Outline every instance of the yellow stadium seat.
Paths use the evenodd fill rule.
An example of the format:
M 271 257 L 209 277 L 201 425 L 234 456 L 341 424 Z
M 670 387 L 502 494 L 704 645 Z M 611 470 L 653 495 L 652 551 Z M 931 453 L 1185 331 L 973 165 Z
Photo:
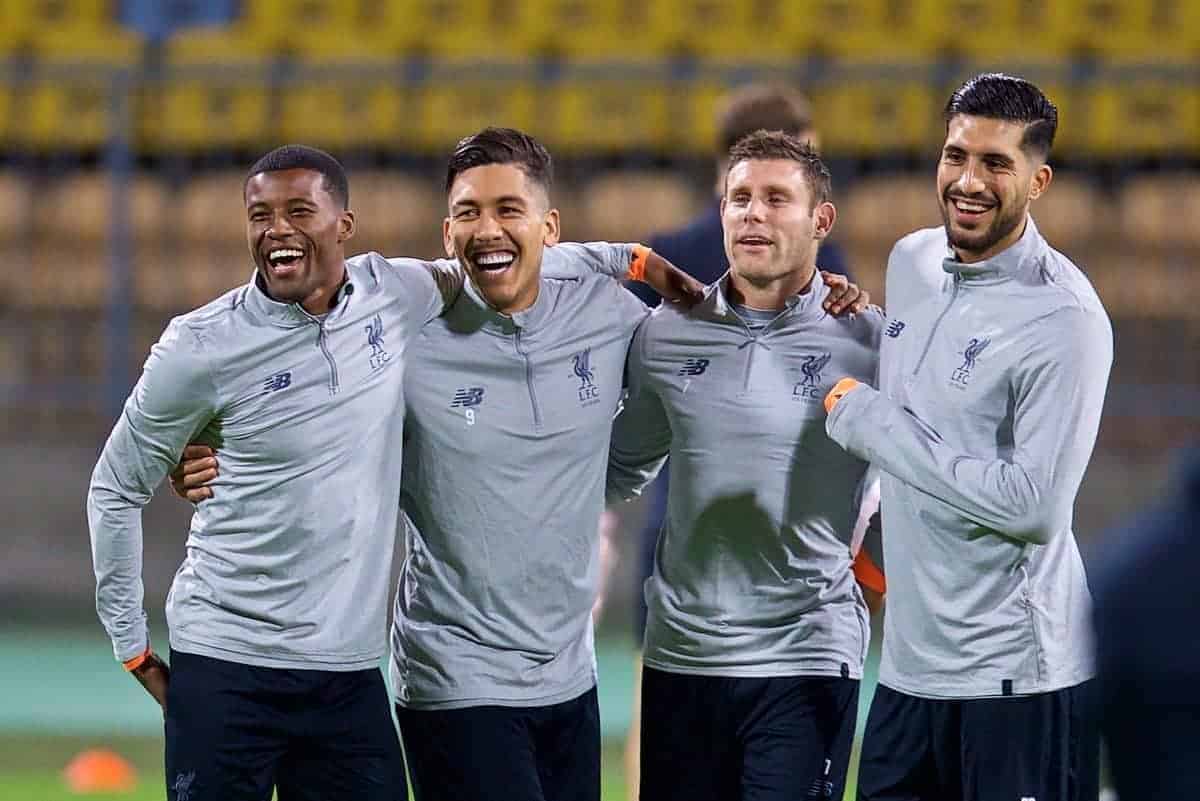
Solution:
M 21 241 L 27 236 L 29 224 L 35 204 L 32 182 L 30 178 L 12 171 L 0 171 L 0 243 L 4 244 Z M 8 271 L 6 266 L 1 272 Z
M 1200 174 L 1193 172 L 1179 172 L 1131 179 L 1123 188 L 1120 195 L 1119 218 L 1122 224 L 1122 235 L 1130 244 L 1139 248 L 1188 252 L 1194 264 L 1200 257 Z M 1189 280 L 1199 285 L 1194 273 Z
M 217 244 L 201 244 L 181 250 L 170 246 L 148 246 L 138 250 L 134 271 L 135 303 L 140 307 L 174 313 L 200 306 L 207 303 L 232 288 L 248 281 L 253 274 L 254 266 L 246 249 Z
M 937 30 L 928 25 L 931 15 L 924 10 L 924 6 L 936 0 L 912 0 L 900 4 L 891 0 L 791 0 L 782 16 L 783 23 L 790 26 L 804 53 L 873 61 L 888 59 L 924 59 L 934 54 Z
M 673 150 L 674 121 L 670 118 L 668 98 L 672 90 L 669 84 L 655 81 L 633 82 L 621 79 L 581 79 L 566 80 L 551 89 L 547 109 L 550 119 L 547 136 L 555 151 L 564 153 L 645 149 L 662 152 Z
M 218 243 L 224 246 L 246 242 L 246 219 L 243 191 L 246 172 L 237 170 L 198 174 L 179 190 L 181 207 L 179 216 L 180 232 L 187 241 L 199 243 Z
M 39 235 L 89 243 L 100 243 L 110 240 L 113 224 L 114 186 L 111 174 L 105 171 L 79 171 L 45 184 L 40 189 L 41 197 L 34 211 L 33 222 L 34 231 Z M 137 239 L 149 238 L 162 233 L 166 227 L 163 210 L 168 208 L 165 188 L 161 182 L 141 174 L 130 176 L 127 188 L 126 204 L 130 234 Z
M 88 27 L 78 24 L 38 32 L 30 41 L 30 52 L 36 59 L 31 80 L 18 91 L 10 102 L 19 104 L 23 112 L 12 121 L 13 137 L 18 144 L 37 149 L 99 148 L 113 133 L 114 111 L 119 94 L 127 89 L 114 80 L 116 70 L 132 70 L 139 62 L 142 42 L 137 35 L 116 28 Z
M 757 2 L 729 2 L 725 0 L 663 0 L 645 5 L 651 9 L 651 23 L 667 51 L 708 58 L 769 59 L 781 60 L 796 57 L 802 45 L 802 39 L 796 25 L 792 24 L 795 4 L 789 0 L 761 0 Z
M 587 231 L 587 237 L 614 241 L 644 241 L 654 233 L 674 228 L 690 220 L 700 208 L 703 200 L 686 182 L 677 177 L 659 172 L 617 172 L 600 176 L 589 183 L 580 196 L 582 219 L 577 226 Z
M 1065 46 L 1065 55 L 1093 54 L 1105 57 L 1156 60 L 1163 57 L 1197 57 L 1200 46 L 1200 5 L 1193 0 L 1156 0 L 1152 2 L 1131 2 L 1127 0 L 1059 0 L 1046 4 L 1052 16 L 1051 25 L 1059 30 Z
M 1040 231 L 1054 247 L 1073 254 L 1114 230 L 1113 203 L 1093 182 L 1079 176 L 1056 174 L 1047 192 L 1032 204 L 1031 212 Z
M 158 148 L 191 151 L 238 147 L 259 147 L 272 140 L 271 90 L 265 82 L 271 56 L 260 40 L 234 31 L 202 29 L 178 35 L 168 42 L 164 56 L 166 78 L 161 88 L 143 110 L 141 121 L 143 134 L 147 142 Z
M 429 56 L 479 60 L 496 59 L 522 59 L 532 51 L 540 26 L 531 4 L 523 2 L 497 2 L 493 0 L 391 0 L 372 15 L 381 34 L 404 50 Z
M 515 23 L 509 24 L 506 29 L 516 26 L 520 28 L 507 54 L 522 56 L 536 55 L 569 58 L 642 58 L 663 54 L 669 43 L 668 32 L 661 29 L 653 10 L 660 2 L 648 3 L 643 0 L 524 0 L 526 2 L 499 4 L 518 14 Z M 480 1 L 485 5 L 497 5 L 484 0 Z
M 1094 85 L 1087 90 L 1090 113 L 1088 123 L 1086 145 L 1088 151 L 1102 156 L 1162 154 L 1200 154 L 1200 87 L 1166 79 L 1134 79 L 1126 82 Z
M 375 250 L 389 257 L 441 255 L 441 223 L 446 214 L 446 200 L 440 181 L 426 176 L 416 176 L 393 170 L 350 172 L 351 206 L 356 213 L 357 232 L 348 249 L 352 252 Z M 410 253 L 401 249 L 413 241 L 424 241 L 428 247 L 420 253 Z
M 332 71 L 327 79 L 307 80 L 289 84 L 283 89 L 279 109 L 278 138 L 282 141 L 298 141 L 334 149 L 357 146 L 391 148 L 400 144 L 420 110 L 418 92 L 386 72 L 387 60 L 371 61 L 361 58 L 354 62 L 311 57 L 306 65 L 316 68 L 329 67 Z M 352 71 L 356 67 L 365 70 L 360 74 Z
M 899 150 L 934 153 L 944 138 L 940 111 L 942 102 L 926 84 L 914 81 L 877 81 L 827 84 L 814 88 L 811 93 L 815 117 L 822 132 L 822 148 L 826 153 L 860 155 Z
M 115 14 L 117 4 L 111 0 L 10 0 L 10 9 L 20 16 L 26 18 L 35 26 L 46 27 L 77 25 L 84 27 L 101 27 L 111 22 Z
M 1052 2 L 996 2 L 992 0 L 930 0 L 917 4 L 917 11 L 922 17 L 921 27 L 929 32 L 933 54 L 1000 66 L 1016 59 L 1023 60 L 1043 61 L 1060 57 L 1064 47 L 1059 30 L 1053 25 Z
M 834 231 L 836 240 L 847 244 L 868 243 L 882 249 L 884 260 L 896 240 L 912 231 L 942 224 L 938 207 L 937 192 L 933 174 L 914 174 L 886 175 L 859 179 L 843 191 L 835 186 L 834 202 L 839 212 Z
M 537 87 L 529 82 L 507 80 L 502 77 L 492 80 L 483 75 L 477 77 L 430 81 L 416 88 L 420 111 L 403 134 L 403 141 L 416 149 L 439 155 L 448 155 L 458 140 L 487 126 L 502 126 L 520 129 L 540 138 L 542 133 L 538 118 L 539 102 Z

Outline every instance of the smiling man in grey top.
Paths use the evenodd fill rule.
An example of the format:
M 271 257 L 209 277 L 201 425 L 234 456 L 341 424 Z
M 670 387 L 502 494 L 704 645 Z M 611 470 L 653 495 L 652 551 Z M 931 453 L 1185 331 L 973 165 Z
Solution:
M 867 611 L 852 569 L 851 539 L 867 462 L 842 450 L 825 434 L 822 399 L 839 374 L 875 381 L 883 315 L 877 307 L 847 318 L 832 317 L 821 307 L 827 292 L 816 272 L 817 249 L 836 221 L 828 171 L 817 155 L 795 136 L 759 130 L 732 147 L 721 208 L 729 273 L 708 288 L 705 300 L 690 310 L 660 306 L 636 335 L 628 363 L 630 398 L 615 425 L 610 483 L 613 495 L 627 499 L 650 480 L 669 452 L 672 465 L 667 511 L 646 591 L 647 613 L 642 694 L 641 797 L 658 801 L 707 801 L 841 797 L 848 765 L 868 632 Z
M 1094 669 L 1089 631 L 1090 595 L 1072 527 L 1073 503 L 1095 442 L 1112 356 L 1112 332 L 1106 312 L 1084 274 L 1043 239 L 1029 214 L 1030 204 L 1048 190 L 1053 172 L 1046 162 L 1057 124 L 1057 109 L 1033 84 L 1010 76 L 986 73 L 963 84 L 946 104 L 947 133 L 937 173 L 945 226 L 913 233 L 896 244 L 888 266 L 888 318 L 882 351 L 880 389 L 847 379 L 831 392 L 828 431 L 837 442 L 882 470 L 882 532 L 889 591 L 879 689 L 874 699 L 864 741 L 859 791 L 863 799 L 1096 799 L 1098 792 L 1098 736 L 1085 698 Z M 899 289 L 908 283 L 927 288 L 921 293 Z

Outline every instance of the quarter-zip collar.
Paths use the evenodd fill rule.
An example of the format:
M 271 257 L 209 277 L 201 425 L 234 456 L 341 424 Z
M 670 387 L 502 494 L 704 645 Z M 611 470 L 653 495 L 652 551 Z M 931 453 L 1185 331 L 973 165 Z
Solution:
M 818 269 L 805 289 L 788 297 L 785 301 L 785 308 L 779 311 L 777 317 L 786 317 L 791 321 L 800 322 L 818 318 L 826 313 L 822 305 L 830 290 L 823 280 L 819 280 L 820 272 Z M 714 320 L 744 326 L 744 322 L 738 317 L 728 296 L 728 284 L 732 275 L 728 270 L 720 279 L 707 287 L 704 299 L 696 306 L 696 314 Z
M 502 335 L 511 335 L 518 330 L 534 331 L 543 326 L 552 313 L 554 302 L 553 294 L 546 279 L 541 279 L 537 297 L 530 307 L 510 315 L 499 312 L 489 305 L 473 282 L 469 280 L 465 281 L 463 290 L 455 304 L 454 310 L 455 316 L 470 325 L 471 329 L 480 328 Z
M 319 316 L 310 314 L 298 303 L 286 303 L 275 300 L 268 295 L 263 284 L 260 274 L 255 270 L 243 294 L 245 305 L 251 313 L 283 328 L 293 328 L 309 324 L 316 320 L 323 320 L 329 325 L 344 316 L 355 291 L 355 281 L 358 276 L 349 263 L 346 263 L 343 281 L 330 302 L 330 310 L 327 314 Z
M 969 264 L 959 261 L 952 248 L 947 243 L 948 255 L 943 261 L 944 271 L 964 281 L 973 284 L 994 283 L 1011 279 L 1025 272 L 1031 262 L 1042 256 L 1045 245 L 1031 215 L 1027 214 L 1024 231 L 1020 239 L 1010 247 L 987 259 Z

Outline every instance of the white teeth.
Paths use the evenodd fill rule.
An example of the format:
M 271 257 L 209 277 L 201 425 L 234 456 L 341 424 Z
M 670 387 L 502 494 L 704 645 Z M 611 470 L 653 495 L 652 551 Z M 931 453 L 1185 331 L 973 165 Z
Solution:
M 988 210 L 990 207 L 986 205 L 967 202 L 960 200 L 955 200 L 955 205 L 959 210 L 971 213 L 981 213 Z
M 304 251 L 291 248 L 281 248 L 278 250 L 272 250 L 267 257 L 273 261 L 277 259 L 297 259 L 304 255 Z
M 498 265 L 511 263 L 514 259 L 512 254 L 504 252 L 494 252 L 490 253 L 481 254 L 476 258 L 476 262 L 481 265 Z

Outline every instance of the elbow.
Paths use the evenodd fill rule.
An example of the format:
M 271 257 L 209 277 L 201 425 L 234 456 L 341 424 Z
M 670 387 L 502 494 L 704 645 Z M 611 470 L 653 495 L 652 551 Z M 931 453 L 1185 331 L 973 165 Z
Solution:
M 1038 499 L 1031 503 L 1030 507 L 1011 521 L 1010 535 L 1027 542 L 1037 545 L 1046 545 L 1057 535 L 1069 527 L 1071 519 L 1071 507 L 1061 508 L 1056 504 Z

